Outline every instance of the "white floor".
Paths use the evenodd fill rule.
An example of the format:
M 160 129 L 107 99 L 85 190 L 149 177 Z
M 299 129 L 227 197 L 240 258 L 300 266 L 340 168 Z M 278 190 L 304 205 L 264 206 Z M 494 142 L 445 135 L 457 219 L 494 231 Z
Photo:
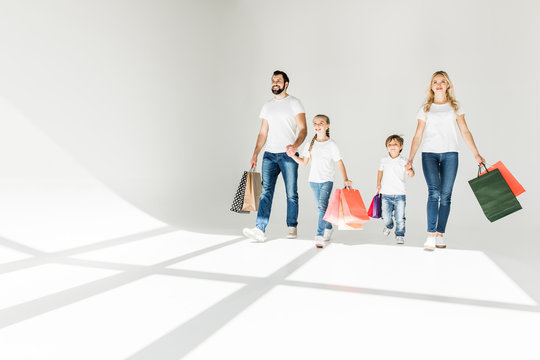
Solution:
M 253 243 L 230 230 L 219 233 L 217 227 L 191 232 L 176 228 L 149 216 L 111 191 L 5 103 L 0 102 L 0 121 L 12 123 L 12 133 L 0 132 L 0 316 L 0 360 L 74 360 L 273 359 L 540 359 L 537 337 L 540 333 L 539 248 L 530 236 L 533 214 L 483 227 L 481 232 L 464 229 L 454 232 L 450 249 L 423 252 L 421 227 L 412 216 L 405 246 L 394 245 L 390 237 L 384 240 L 375 221 L 362 232 L 336 232 L 334 241 L 323 250 L 304 237 L 310 226 L 302 227 L 299 240 L 288 240 L 274 236 L 282 231 L 279 222 L 273 220 L 268 243 Z M 228 216 L 227 221 L 251 223 L 253 218 Z M 39 152 L 29 151 L 28 143 L 39 147 Z
M 0 359 L 93 359 L 302 359 L 370 359 L 486 359 L 490 358 L 539 359 L 540 351 L 535 341 L 540 331 L 540 306 L 481 251 L 446 249 L 428 253 L 418 247 L 389 244 L 331 244 L 324 249 L 316 249 L 312 240 L 273 239 L 263 244 L 228 235 L 208 235 L 167 228 L 159 233 L 99 242 L 65 250 L 44 253 L 3 243 L 0 249 Z

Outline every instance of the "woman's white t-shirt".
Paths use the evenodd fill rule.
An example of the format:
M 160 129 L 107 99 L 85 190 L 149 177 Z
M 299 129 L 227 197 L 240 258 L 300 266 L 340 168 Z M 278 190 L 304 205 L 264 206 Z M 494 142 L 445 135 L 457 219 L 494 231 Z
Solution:
M 464 113 L 461 106 L 457 112 L 454 109 L 449 103 L 441 104 L 437 104 L 433 103 L 430 108 L 430 111 L 426 113 L 422 105 L 416 118 L 426 122 L 423 137 L 423 152 L 441 153 L 450 152 L 458 152 L 458 130 L 456 118 Z
M 305 157 L 311 157 L 311 167 L 309 177 L 309 182 L 321 183 L 330 181 L 334 182 L 335 170 L 335 162 L 336 162 L 342 159 L 340 152 L 336 143 L 331 139 L 323 142 L 315 141 L 310 155 L 308 143 L 305 147 L 302 156 Z

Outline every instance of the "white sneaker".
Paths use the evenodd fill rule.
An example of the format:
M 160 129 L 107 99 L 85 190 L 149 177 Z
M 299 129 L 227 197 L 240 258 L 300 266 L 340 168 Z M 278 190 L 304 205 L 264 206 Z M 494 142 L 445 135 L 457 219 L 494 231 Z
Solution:
M 432 251 L 434 250 L 436 246 L 436 242 L 435 237 L 431 236 L 428 236 L 425 243 L 424 244 L 424 250 L 428 250 Z
M 388 236 L 391 232 L 392 229 L 390 229 L 385 226 L 383 229 L 383 234 L 384 236 Z
M 396 239 L 396 243 L 399 244 L 404 244 L 404 237 L 402 236 L 397 236 Z
M 330 241 L 334 229 L 332 228 L 330 229 L 326 229 L 325 228 L 323 237 L 324 241 Z
M 254 228 L 244 228 L 243 231 L 244 236 L 248 237 L 249 238 L 258 242 L 264 242 L 267 238 L 264 232 L 255 226 Z
M 323 236 L 315 236 L 316 246 L 316 247 L 320 248 L 324 248 L 326 245 L 326 244 L 325 240 Z
M 288 231 L 287 236 L 288 239 L 293 239 L 297 238 L 297 227 L 288 227 Z
M 441 236 L 437 236 L 436 239 L 436 247 L 439 248 L 446 248 L 446 245 L 443 237 Z

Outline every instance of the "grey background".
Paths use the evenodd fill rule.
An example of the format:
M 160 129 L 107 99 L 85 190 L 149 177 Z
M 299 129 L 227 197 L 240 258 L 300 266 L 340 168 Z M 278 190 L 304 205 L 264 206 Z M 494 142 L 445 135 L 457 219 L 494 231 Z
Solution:
M 272 70 L 284 69 L 292 80 L 288 91 L 302 101 L 308 114 L 308 139 L 314 134 L 309 124 L 316 113 L 330 115 L 332 136 L 340 147 L 351 179 L 368 204 L 373 195 L 379 159 L 385 155 L 384 140 L 391 132 L 404 135 L 406 157 L 416 125 L 415 117 L 432 72 L 444 68 L 450 75 L 481 154 L 491 163 L 502 160 L 528 190 L 519 199 L 525 209 L 491 225 L 484 217 L 466 182 L 477 174 L 474 158 L 463 143 L 447 234 L 452 247 L 484 251 L 538 301 L 540 292 L 531 275 L 540 271 L 535 222 L 538 216 L 537 155 L 539 80 L 539 4 L 534 1 L 376 1 L 139 1 L 106 1 L 79 2 L 57 1 L 0 1 L 0 93 L 44 133 L 117 194 L 149 214 L 174 226 L 204 232 L 240 233 L 241 227 L 254 225 L 254 215 L 235 215 L 228 210 L 242 172 L 247 169 L 260 123 L 258 116 L 261 105 L 272 96 L 268 88 Z M 408 182 L 407 243 L 418 247 L 424 241 L 426 187 L 417 155 L 417 176 Z M 300 236 L 310 238 L 314 234 L 315 210 L 305 168 L 299 172 Z M 278 183 L 269 230 L 270 236 L 282 236 L 285 230 L 285 196 L 281 179 Z M 335 240 L 347 243 L 380 242 L 381 223 L 372 221 L 363 232 L 340 232 Z

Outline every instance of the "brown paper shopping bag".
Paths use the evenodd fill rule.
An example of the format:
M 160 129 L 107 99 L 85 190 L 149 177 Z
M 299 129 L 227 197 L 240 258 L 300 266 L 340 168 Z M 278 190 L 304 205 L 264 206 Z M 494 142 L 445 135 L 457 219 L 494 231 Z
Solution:
M 246 189 L 245 189 L 243 206 L 241 211 L 258 211 L 259 201 L 260 196 L 262 189 L 261 173 L 250 171 L 247 174 Z

